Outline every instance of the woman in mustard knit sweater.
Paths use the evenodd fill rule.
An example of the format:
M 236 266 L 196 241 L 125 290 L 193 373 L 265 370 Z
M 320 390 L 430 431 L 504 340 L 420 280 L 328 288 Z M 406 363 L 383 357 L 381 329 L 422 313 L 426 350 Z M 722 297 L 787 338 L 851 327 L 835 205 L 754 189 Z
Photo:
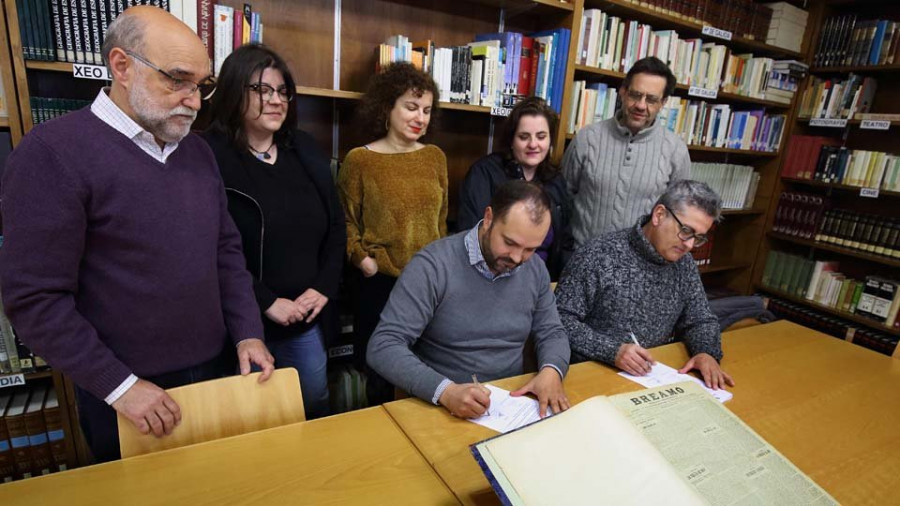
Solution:
M 445 235 L 448 204 L 448 181 L 446 155 L 437 147 L 420 142 L 437 110 L 439 90 L 432 78 L 406 62 L 392 64 L 372 79 L 360 105 L 359 113 L 368 132 L 381 137 L 367 145 L 351 150 L 345 158 L 338 177 L 338 191 L 345 210 L 347 229 L 347 253 L 352 265 L 359 269 L 354 325 L 356 336 L 354 355 L 359 365 L 364 365 L 368 340 L 378 323 L 379 316 L 401 271 L 417 251 L 429 243 Z M 366 367 L 369 405 L 376 405 L 393 399 L 393 387 Z

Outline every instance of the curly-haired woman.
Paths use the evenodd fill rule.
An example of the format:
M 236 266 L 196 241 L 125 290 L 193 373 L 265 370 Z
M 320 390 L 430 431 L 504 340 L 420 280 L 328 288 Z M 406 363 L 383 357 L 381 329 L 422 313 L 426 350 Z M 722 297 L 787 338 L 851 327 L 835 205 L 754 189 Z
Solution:
M 426 133 L 437 109 L 439 90 L 431 77 L 407 63 L 394 63 L 372 78 L 358 110 L 367 131 L 372 133 L 373 141 L 348 153 L 338 176 L 338 189 L 345 211 L 347 230 L 347 251 L 351 264 L 360 270 L 354 321 L 357 361 L 363 362 L 367 343 L 378 322 L 380 314 L 401 271 L 417 251 L 432 241 L 445 235 L 448 204 L 448 181 L 446 156 L 438 147 L 418 142 Z M 369 404 L 374 405 L 393 399 L 392 387 L 369 370 L 367 390 Z

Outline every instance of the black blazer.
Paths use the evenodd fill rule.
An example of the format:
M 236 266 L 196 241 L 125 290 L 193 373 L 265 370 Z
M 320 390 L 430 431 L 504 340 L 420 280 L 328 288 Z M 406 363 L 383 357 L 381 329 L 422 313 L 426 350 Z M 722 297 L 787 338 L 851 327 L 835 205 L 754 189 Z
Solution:
M 301 161 L 301 169 L 306 170 L 326 208 L 328 219 L 328 232 L 319 247 L 318 277 L 311 287 L 326 295 L 329 300 L 319 317 L 327 343 L 333 343 L 338 331 L 337 297 L 346 246 L 346 225 L 343 211 L 338 198 L 328 159 L 323 153 L 313 138 L 304 132 L 295 129 L 288 147 L 279 146 L 280 150 L 288 149 L 293 151 Z M 251 154 L 245 149 L 239 149 L 232 145 L 225 134 L 209 129 L 200 135 L 207 141 L 215 155 L 226 190 L 229 211 L 241 234 L 244 253 L 248 269 L 254 277 L 254 292 L 262 313 L 278 298 L 263 282 L 265 267 L 262 254 L 263 215 L 246 168 L 253 160 Z
M 474 227 L 483 217 L 485 208 L 490 205 L 490 201 L 497 188 L 509 180 L 516 179 L 516 162 L 505 160 L 501 153 L 493 153 L 481 158 L 472 165 L 461 185 L 457 219 L 457 230 L 462 231 Z M 572 200 L 562 174 L 558 174 L 552 180 L 543 183 L 543 188 L 551 203 L 551 215 L 554 237 L 546 264 L 552 280 L 557 280 L 574 249 L 574 238 L 571 231 Z

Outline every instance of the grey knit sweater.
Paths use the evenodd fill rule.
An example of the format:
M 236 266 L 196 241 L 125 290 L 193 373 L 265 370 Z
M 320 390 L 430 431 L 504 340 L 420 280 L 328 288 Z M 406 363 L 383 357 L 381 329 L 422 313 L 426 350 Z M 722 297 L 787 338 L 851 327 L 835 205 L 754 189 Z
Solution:
M 649 213 L 653 204 L 672 181 L 690 178 L 690 158 L 686 145 L 679 137 L 665 129 L 660 120 L 635 135 L 620 124 L 616 117 L 581 128 L 567 149 L 562 160 L 562 170 L 574 200 L 574 211 L 572 219 L 572 230 L 577 246 L 581 246 L 593 238 L 605 233 L 629 227 L 642 215 Z
M 635 226 L 593 239 L 575 253 L 563 273 L 556 294 L 559 314 L 570 340 L 573 362 L 589 359 L 601 361 L 613 365 L 619 346 L 631 342 L 629 332 L 633 332 L 643 347 L 650 348 L 673 342 L 673 334 L 684 339 L 690 354 L 707 353 L 719 360 L 722 356 L 720 334 L 717 318 L 711 313 L 697 269 L 690 255 L 686 255 L 676 262 L 669 262 L 660 255 L 645 236 L 641 227 L 650 217 L 644 215 Z
M 478 272 L 470 263 L 464 240 L 467 231 L 431 243 L 417 253 L 403 270 L 392 292 L 367 349 L 367 362 L 377 372 L 393 384 L 421 399 L 431 401 L 445 378 L 460 384 L 470 382 L 473 372 L 483 382 L 525 373 L 523 354 L 527 338 L 533 337 L 538 364 L 554 365 L 564 376 L 567 372 L 570 353 L 565 331 L 558 316 L 547 270 L 540 258 L 533 256 L 510 275 L 491 281 Z

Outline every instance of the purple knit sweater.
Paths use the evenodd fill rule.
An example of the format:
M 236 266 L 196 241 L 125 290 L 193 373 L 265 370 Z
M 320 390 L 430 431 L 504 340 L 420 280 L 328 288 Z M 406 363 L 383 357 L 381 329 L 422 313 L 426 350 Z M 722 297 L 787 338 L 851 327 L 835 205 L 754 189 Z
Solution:
M 163 165 L 85 108 L 35 128 L 9 156 L 2 183 L 2 211 L 5 240 L 0 252 L 0 277 L 4 305 L 19 336 L 32 350 L 102 400 L 132 373 L 144 377 L 174 371 L 207 361 L 220 353 L 229 335 L 234 342 L 264 334 L 242 253 L 240 238 L 227 210 L 227 201 L 213 154 L 201 138 L 189 134 Z

